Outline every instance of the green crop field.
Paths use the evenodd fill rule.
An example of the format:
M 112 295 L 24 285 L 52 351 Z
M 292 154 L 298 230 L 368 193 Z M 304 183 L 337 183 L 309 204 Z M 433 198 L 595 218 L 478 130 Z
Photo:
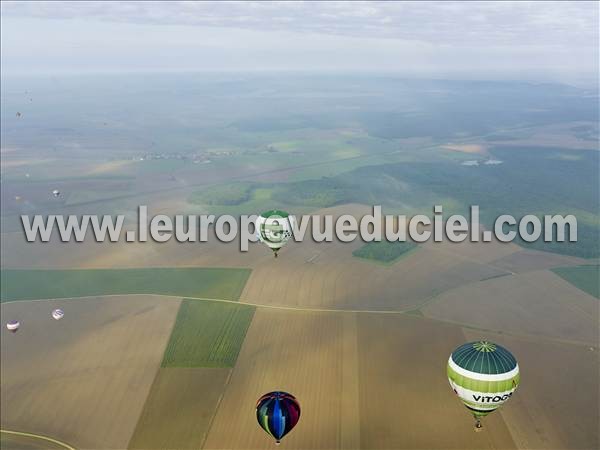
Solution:
M 411 241 L 403 242 L 390 242 L 385 240 L 378 242 L 369 242 L 353 252 L 353 256 L 370 260 L 388 265 L 390 265 L 397 261 L 399 258 L 416 249 L 417 248 L 417 244 Z
M 233 184 L 220 185 L 207 187 L 193 192 L 190 196 L 188 200 L 190 203 L 203 205 L 239 205 L 249 200 L 252 194 L 252 185 L 249 183 L 231 183 Z
M 552 269 L 554 272 L 573 285 L 582 290 L 597 298 L 600 298 L 600 266 L 596 265 L 583 265 L 585 266 L 568 267 Z
M 9 269 L 1 271 L 1 301 L 6 301 L 122 294 L 158 294 L 185 297 L 201 297 L 231 300 L 238 300 L 242 290 L 250 274 L 251 269 L 223 268 L 146 268 L 142 269 L 102 269 L 80 270 L 31 270 Z
M 233 367 L 254 314 L 255 308 L 251 306 L 230 304 L 206 301 L 190 300 L 184 300 L 181 304 L 173 330 L 162 361 L 162 367 Z

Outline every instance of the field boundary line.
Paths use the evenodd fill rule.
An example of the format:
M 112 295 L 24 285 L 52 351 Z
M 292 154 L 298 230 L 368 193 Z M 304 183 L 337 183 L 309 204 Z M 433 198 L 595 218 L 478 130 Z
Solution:
M 87 300 L 104 298 L 148 296 L 160 297 L 172 300 L 180 300 L 185 299 L 203 301 L 208 301 L 249 306 L 260 308 L 265 308 L 277 310 L 301 312 L 326 313 L 343 313 L 398 315 L 397 314 L 407 315 L 416 308 L 401 310 L 367 310 L 345 309 L 317 308 L 311 308 L 277 305 L 270 305 L 233 300 L 201 297 L 178 296 L 174 295 L 139 293 L 131 294 L 117 294 L 86 296 L 20 300 L 14 300 L 1 302 L 0 305 L 19 303 L 39 302 L 63 300 Z M 434 321 L 497 334 L 502 334 L 516 338 L 535 339 L 540 339 L 565 344 L 584 346 L 591 346 L 590 342 L 572 340 L 548 336 L 531 335 L 507 332 L 501 330 L 487 329 L 474 326 L 467 323 L 456 322 L 449 320 L 425 316 L 420 319 Z M 437 294 L 426 300 L 426 303 L 437 299 Z M 419 310 L 423 304 L 417 307 Z
M 42 435 L 31 433 L 15 431 L 12 430 L 0 429 L 0 433 L 10 434 L 20 436 L 30 437 L 47 441 L 61 446 L 69 450 L 76 450 L 75 448 L 66 443 L 50 437 Z

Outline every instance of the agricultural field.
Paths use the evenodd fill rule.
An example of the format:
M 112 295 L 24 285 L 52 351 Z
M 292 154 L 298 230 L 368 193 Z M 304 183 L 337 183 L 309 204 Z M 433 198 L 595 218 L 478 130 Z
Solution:
M 233 367 L 236 360 L 248 328 L 252 320 L 255 308 L 251 306 L 192 300 L 183 300 L 180 307 L 177 317 L 161 366 L 169 368 L 174 367 Z
M 473 418 L 453 393 L 445 376 L 448 357 L 454 348 L 466 341 L 460 327 L 442 324 L 426 319 L 401 315 L 364 314 L 359 316 L 358 323 L 359 372 L 361 421 L 360 426 L 361 448 L 374 449 L 395 449 L 500 448 L 507 449 L 516 447 L 506 424 L 501 416 L 493 414 L 485 419 L 486 433 L 473 434 Z
M 263 260 L 256 264 L 240 298 L 244 302 L 263 305 L 288 306 L 298 308 L 341 309 L 350 310 L 413 310 L 443 292 L 474 282 L 511 274 L 508 270 L 495 265 L 494 261 L 521 250 L 517 245 L 496 242 L 428 243 L 420 245 L 417 251 L 406 254 L 390 266 L 370 263 L 367 259 L 353 257 L 353 253 L 365 244 L 357 239 L 350 243 L 329 242 L 316 243 L 309 240 L 301 243 L 290 242 L 282 251 L 280 258 Z M 344 205 L 317 211 L 321 214 L 330 214 L 336 217 L 344 212 L 359 217 L 370 210 L 364 205 Z M 249 252 L 260 252 L 260 247 Z
M 564 279 L 578 288 L 597 298 L 600 298 L 600 266 L 596 265 L 590 265 L 588 266 L 566 267 L 553 269 L 553 272 L 560 276 Z
M 494 414 L 500 414 L 508 426 L 517 448 L 529 449 L 534 448 L 550 448 L 587 449 L 598 448 L 600 437 L 597 425 L 600 419 L 600 412 L 597 400 L 599 393 L 598 378 L 599 350 L 597 342 L 593 346 L 554 342 L 543 339 L 514 337 L 469 329 L 464 329 L 465 338 L 470 341 L 483 338 L 490 339 L 511 350 L 519 362 L 521 373 L 521 384 L 509 402 Z
M 284 439 L 286 448 L 298 449 L 315 448 L 329 449 L 340 447 L 343 432 L 355 433 L 353 427 L 341 429 L 344 411 L 354 415 L 358 409 L 357 398 L 345 398 L 351 402 L 345 410 L 341 410 L 343 397 L 350 386 L 341 384 L 344 368 L 354 374 L 355 368 L 344 366 L 345 351 L 353 351 L 345 347 L 344 323 L 338 314 L 284 311 L 259 308 L 249 329 L 241 352 L 203 448 L 212 449 L 272 448 L 275 442 L 257 426 L 254 407 L 258 398 L 266 392 L 281 389 L 292 393 L 302 401 L 302 417 L 297 427 Z M 353 335 L 348 339 L 357 339 Z
M 130 441 L 127 448 L 132 449 L 163 449 L 167 448 L 194 449 L 202 448 L 214 414 L 224 390 L 231 368 L 203 368 L 199 367 L 187 368 L 179 367 L 177 368 L 161 368 L 157 373 Z
M 390 265 L 396 262 L 400 257 L 408 255 L 411 252 L 417 250 L 417 244 L 413 242 L 398 242 L 381 241 L 377 242 L 371 242 L 364 245 L 358 249 L 352 252 L 353 256 L 380 263 Z
M 238 205 L 249 200 L 250 196 L 252 193 L 252 186 L 247 183 L 231 183 L 233 184 L 220 185 L 196 191 L 192 194 L 188 200 L 191 203 L 209 205 Z
M 2 429 L 22 431 L 53 437 L 77 448 L 126 448 L 159 367 L 179 306 L 179 299 L 149 296 L 140 297 L 101 297 L 79 301 L 65 300 L 5 303 L 1 305 L 2 318 L 18 318 L 23 325 L 16 335 L 1 327 Z M 61 321 L 54 321 L 49 313 L 55 308 L 62 308 L 66 313 Z
M 21 434 L 15 434 L 8 432 L 0 431 L 0 448 L 8 450 L 66 450 L 64 446 L 43 438 Z
M 491 416 L 489 422 L 490 432 L 473 435 L 472 420 L 449 388 L 445 376 L 445 364 L 453 344 L 465 340 L 459 327 L 398 315 L 294 312 L 259 309 L 256 315 L 205 444 L 205 448 L 272 448 L 273 442 L 256 426 L 254 418 L 239 408 L 239 404 L 251 404 L 264 392 L 274 388 L 287 390 L 302 399 L 303 416 L 297 427 L 285 439 L 286 448 L 515 448 L 506 426 L 500 416 Z M 437 342 L 433 348 L 430 343 L 425 353 L 413 343 L 422 341 Z M 288 345 L 292 341 L 302 345 Z
M 600 305 L 596 298 L 578 289 L 550 271 L 532 271 L 526 273 L 494 278 L 466 285 L 443 293 L 433 299 L 421 308 L 422 313 L 427 317 L 465 325 L 471 327 L 517 335 L 532 335 L 560 342 L 572 342 L 596 346 L 598 341 L 598 317 Z
M 51 436 L 79 449 L 272 449 L 276 444 L 256 425 L 255 404 L 260 394 L 277 389 L 291 391 L 302 404 L 302 419 L 281 445 L 290 449 L 485 449 L 598 448 L 598 232 L 600 226 L 597 137 L 597 97 L 573 87 L 513 82 L 475 82 L 357 77 L 278 77 L 184 74 L 129 76 L 11 80 L 2 96 L 3 125 L 0 214 L 1 304 L 2 322 L 18 317 L 23 326 L 14 336 L 2 327 L 1 427 Z M 208 243 L 96 242 L 89 235 L 84 242 L 25 243 L 20 214 L 124 214 L 126 230 L 136 230 L 138 205 L 148 205 L 150 214 L 255 214 L 275 207 L 296 214 L 365 215 L 378 203 L 386 214 L 432 214 L 434 204 L 443 204 L 445 218 L 478 203 L 486 230 L 497 214 L 576 214 L 580 241 L 576 244 L 451 242 L 414 244 L 289 242 L 276 259 L 260 242 L 241 253 L 238 240 L 221 244 L 210 229 Z M 473 420 L 448 387 L 445 366 L 451 350 L 466 340 L 490 338 L 514 351 L 522 371 L 522 384 L 510 403 L 486 419 L 483 433 L 473 433 Z M 2 448 L 41 448 L 34 441 L 2 435 Z M 35 91 L 35 100 L 22 107 L 24 90 Z M 66 315 L 57 323 L 49 315 L 58 306 Z
M 51 270 L 2 270 L 1 296 L 3 301 L 8 301 L 53 298 L 63 298 L 127 294 L 155 294 L 180 296 L 217 298 L 227 300 L 237 300 L 251 271 L 243 269 L 173 268 L 145 268 L 143 269 Z
M 255 308 L 250 306 L 195 300 L 183 300 L 162 360 L 161 368 L 157 374 L 129 444 L 129 449 L 164 448 L 201 448 L 226 385 L 253 317 Z

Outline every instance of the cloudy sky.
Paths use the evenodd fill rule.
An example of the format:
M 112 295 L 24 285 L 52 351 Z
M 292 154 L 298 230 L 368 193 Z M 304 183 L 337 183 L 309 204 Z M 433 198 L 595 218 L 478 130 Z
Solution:
M 2 74 L 143 71 L 270 71 L 274 70 L 396 73 L 409 76 L 503 79 L 525 79 L 554 80 L 577 84 L 594 82 L 598 78 L 599 24 L 599 2 L 470 2 L 137 2 L 64 2 L 2 1 Z

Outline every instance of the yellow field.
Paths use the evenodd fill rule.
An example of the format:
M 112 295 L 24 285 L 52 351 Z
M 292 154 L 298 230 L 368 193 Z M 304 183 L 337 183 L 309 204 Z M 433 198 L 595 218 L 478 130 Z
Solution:
M 14 336 L 2 326 L 1 361 L 2 394 L 1 398 L 2 428 L 37 433 L 54 437 L 78 448 L 126 448 L 156 373 L 178 309 L 180 300 L 148 297 L 120 297 L 74 300 L 8 303 L 1 306 L 3 321 L 15 317 L 21 321 L 21 329 Z M 65 317 L 59 322 L 53 320 L 49 313 L 58 306 L 65 311 Z

